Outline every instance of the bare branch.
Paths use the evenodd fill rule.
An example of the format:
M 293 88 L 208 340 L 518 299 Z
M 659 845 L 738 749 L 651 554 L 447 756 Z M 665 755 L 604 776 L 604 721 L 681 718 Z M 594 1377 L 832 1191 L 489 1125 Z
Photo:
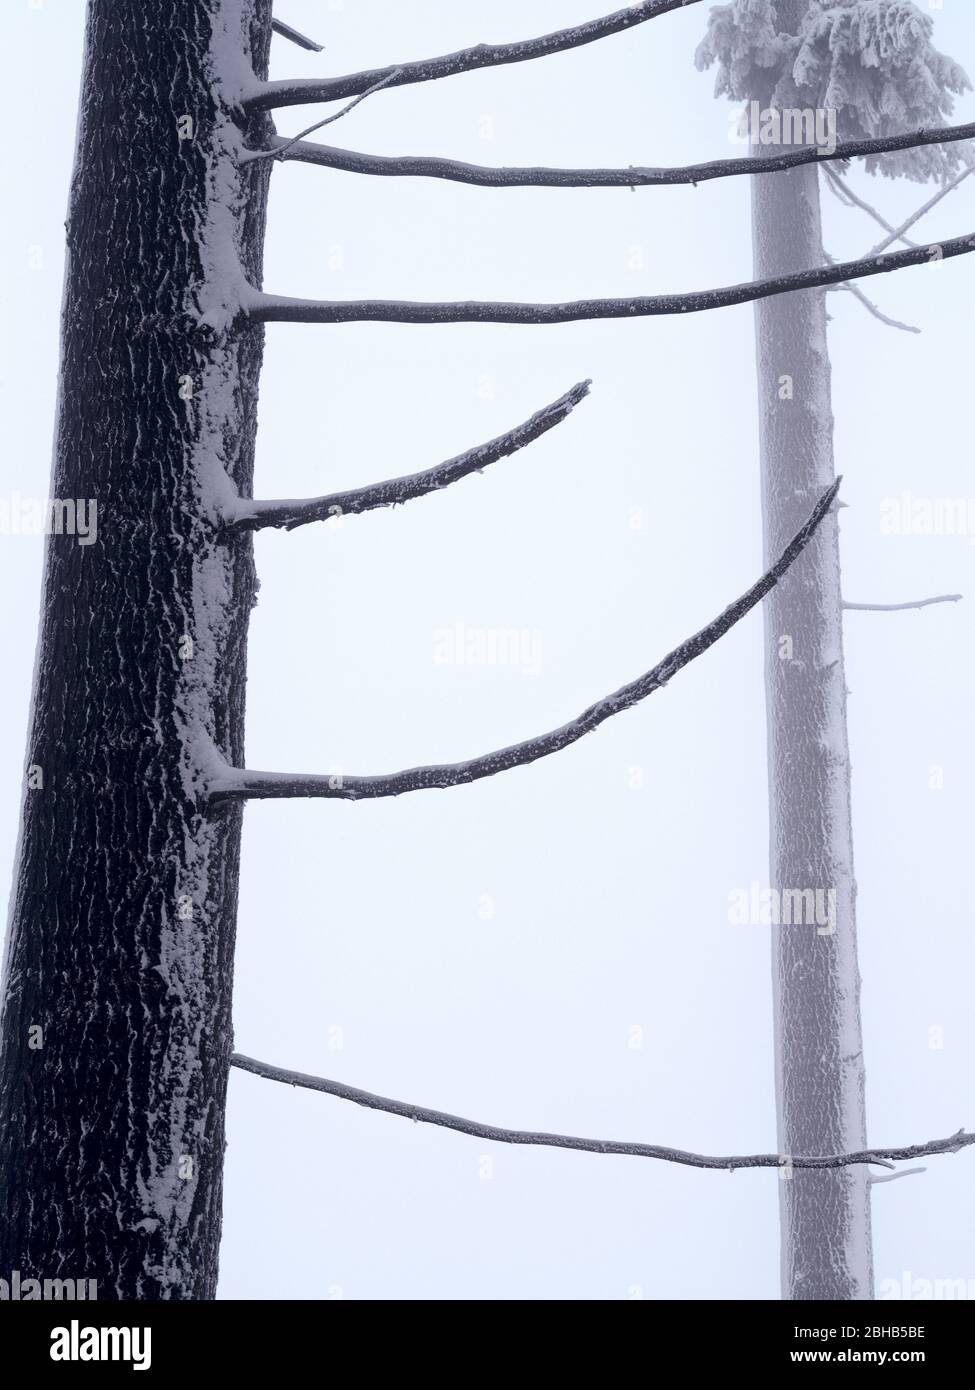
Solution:
M 399 65 L 401 73 L 393 85 L 407 85 L 435 80 L 472 70 L 522 62 L 579 47 L 622 31 L 677 9 L 696 4 L 701 0 L 645 0 L 607 16 L 533 39 L 498 45 L 481 44 L 443 56 Z M 244 104 L 252 109 L 264 109 L 342 99 L 360 93 L 384 76 L 391 69 L 375 69 L 364 72 L 325 79 L 296 79 L 255 83 L 243 93 Z
M 271 148 L 280 158 L 379 177 L 427 177 L 485 187 L 627 187 L 693 185 L 723 178 L 781 172 L 805 165 L 863 157 L 936 143 L 946 143 L 975 138 L 975 123 L 954 127 L 944 127 L 885 138 L 851 141 L 837 145 L 832 155 L 814 146 L 779 153 L 718 160 L 686 166 L 561 169 L 537 166 L 511 168 L 483 166 L 445 158 L 413 156 L 378 156 L 279 136 Z M 244 151 L 243 160 L 269 151 Z
M 773 295 L 820 287 L 968 254 L 975 250 L 975 233 L 929 247 L 922 246 L 878 257 L 829 265 L 773 278 L 727 287 L 670 295 L 588 300 L 543 304 L 468 301 L 454 302 L 420 302 L 387 300 L 319 301 L 267 294 L 251 289 L 242 300 L 241 312 L 252 320 L 268 322 L 337 323 L 359 321 L 418 323 L 494 322 L 539 325 L 584 320 L 686 314 L 753 302 Z
M 970 164 L 949 183 L 941 189 L 887 238 L 871 250 L 870 255 L 881 254 L 924 216 L 953 191 L 975 170 L 975 164 Z
M 891 1182 L 900 1178 L 924 1173 L 928 1170 L 924 1165 L 920 1166 L 901 1170 L 883 1175 L 868 1175 L 867 1181 L 869 1186 L 877 1184 Z
M 561 397 L 534 414 L 525 422 L 503 435 L 427 470 L 353 490 L 310 499 L 268 501 L 240 498 L 224 509 L 223 516 L 229 530 L 256 529 L 273 526 L 290 530 L 309 523 L 403 503 L 439 490 L 519 450 L 561 423 L 588 394 L 591 382 L 587 380 L 577 384 Z
M 386 76 L 371 87 L 351 100 L 340 110 L 306 128 L 290 140 L 285 140 L 283 144 L 264 151 L 245 151 L 241 153 L 240 163 L 249 163 L 261 159 L 272 158 L 281 159 L 291 147 L 301 141 L 303 137 L 342 118 L 369 96 L 390 84 L 398 69 L 394 69 L 392 74 Z
M 873 206 L 862 199 L 847 185 L 837 172 L 826 165 L 824 173 L 838 195 L 851 206 L 855 206 L 864 211 L 886 231 L 891 235 L 891 240 L 887 245 L 891 244 L 898 239 L 908 246 L 916 245 L 902 234 L 898 234 L 896 230 Z
M 827 186 L 829 190 L 833 195 L 843 206 L 850 207 L 854 205 L 851 197 L 849 196 L 841 179 L 835 177 L 833 171 L 828 168 L 824 171 L 829 175 L 827 182 Z
M 771 1153 L 714 1157 L 665 1146 L 633 1142 L 604 1140 L 541 1132 L 507 1129 L 401 1101 L 383 1097 L 342 1083 L 278 1067 L 235 1052 L 231 1058 L 231 1066 L 264 1078 L 328 1094 L 363 1107 L 446 1128 L 480 1139 L 516 1145 L 543 1146 L 594 1153 L 645 1157 L 698 1168 L 731 1171 L 748 1168 L 834 1169 L 853 1165 L 874 1163 L 892 1169 L 893 1162 L 923 1156 L 957 1152 L 975 1142 L 975 1134 L 965 1134 L 963 1130 L 947 1139 L 896 1148 L 872 1149 L 842 1155 L 791 1157 Z
M 921 329 L 915 326 L 904 323 L 885 314 L 854 284 L 843 284 L 830 287 L 837 292 L 849 292 L 875 317 L 881 322 L 890 327 L 914 334 L 921 334 Z
M 282 21 L 273 18 L 272 27 L 274 32 L 288 39 L 304 50 L 315 52 L 324 52 L 323 46 L 310 39 Z
M 441 789 L 470 783 L 535 761 L 571 745 L 613 716 L 627 710 L 666 685 L 674 675 L 717 642 L 773 588 L 804 549 L 833 505 L 839 486 L 839 479 L 822 494 L 810 516 L 774 564 L 752 587 L 709 624 L 670 653 L 648 672 L 592 705 L 571 722 L 551 732 L 465 762 L 414 768 L 383 776 L 359 776 L 273 773 L 234 768 L 216 758 L 208 793 L 211 801 L 313 797 L 353 800 L 393 796 L 424 789 Z
M 928 598 L 917 601 L 893 604 L 873 604 L 849 602 L 844 601 L 841 606 L 844 610 L 867 611 L 900 611 L 914 609 L 920 609 L 934 604 L 959 602 L 964 598 L 962 594 L 948 594 Z

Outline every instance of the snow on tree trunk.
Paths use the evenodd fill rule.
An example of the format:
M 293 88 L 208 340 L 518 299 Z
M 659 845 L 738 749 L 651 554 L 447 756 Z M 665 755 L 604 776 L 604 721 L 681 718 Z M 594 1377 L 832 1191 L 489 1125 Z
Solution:
M 776 927 L 774 973 L 780 1147 L 792 1155 L 862 1149 L 865 1143 L 862 1057 L 850 821 L 850 784 L 842 645 L 838 545 L 835 525 L 823 525 L 802 559 L 766 601 L 768 724 L 772 867 L 777 888 L 836 891 L 835 935 L 818 935 L 807 927 Z M 933 47 L 933 18 L 910 0 L 733 0 L 713 8 L 695 60 L 700 69 L 717 66 L 715 93 L 766 111 L 772 107 L 835 121 L 839 140 L 882 137 L 942 125 L 950 117 L 956 96 L 972 87 L 963 68 Z M 761 301 L 756 308 L 765 544 L 772 555 L 808 504 L 833 478 L 831 397 L 824 294 L 810 291 Z M 798 1173 L 782 1186 L 784 1287 L 788 1298 L 872 1298 L 868 1189 L 865 1172 L 852 1168 L 837 1173 Z M 772 276 L 824 264 L 817 169 L 811 167 L 752 180 L 755 275 Z M 971 155 L 962 146 L 951 144 L 868 157 L 863 165 L 870 174 L 947 182 Z
M 778 1141 L 783 1156 L 853 1152 L 867 1147 L 857 945 L 838 535 L 835 518 L 829 518 L 764 606 L 772 885 L 779 889 L 835 890 L 835 930 L 810 923 L 772 927 Z M 775 556 L 834 475 L 831 388 L 824 290 L 762 300 L 756 307 L 756 322 L 764 540 L 765 556 Z M 783 1295 L 791 1299 L 853 1300 L 873 1298 L 870 1208 L 867 1170 L 861 1166 L 829 1171 L 784 1171 L 780 1187 Z M 752 179 L 754 273 L 762 278 L 824 264 L 817 167 Z M 779 27 L 794 33 L 807 0 L 778 6 Z M 764 105 L 770 93 L 754 92 Z
M 97 505 L 97 540 L 52 533 L 48 542 L 21 836 L 4 965 L 0 1049 L 0 1267 L 26 1277 L 95 1279 L 99 1298 L 211 1298 L 217 1275 L 241 812 L 237 805 L 207 816 L 201 796 L 214 748 L 235 764 L 242 761 L 246 629 L 256 590 L 250 536 L 221 539 L 214 524 L 216 504 L 231 491 L 250 492 L 263 333 L 234 313 L 242 275 L 259 285 L 268 162 L 239 171 L 234 151 L 263 133 L 246 123 L 235 95 L 250 69 L 265 77 L 271 27 L 270 0 L 182 0 L 178 6 L 89 0 L 75 167 L 69 206 L 61 370 L 52 495 Z

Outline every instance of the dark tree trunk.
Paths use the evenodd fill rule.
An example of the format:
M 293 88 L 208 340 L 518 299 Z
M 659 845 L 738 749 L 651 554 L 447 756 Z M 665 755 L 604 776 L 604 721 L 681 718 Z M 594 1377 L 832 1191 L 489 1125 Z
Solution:
M 838 529 L 828 517 L 797 564 L 764 601 L 772 886 L 781 890 L 835 891 L 835 931 L 811 924 L 772 927 L 779 1151 L 792 1156 L 853 1152 L 867 1148 L 857 946 Z M 834 476 L 832 407 L 825 290 L 813 290 L 761 301 L 755 306 L 765 555 L 775 556 Z M 829 1171 L 784 1171 L 780 1186 L 783 1297 L 806 1300 L 851 1300 L 872 1298 L 871 1226 L 867 1169 L 859 1166 Z M 817 166 L 752 179 L 755 276 L 761 279 L 824 264 Z M 795 33 L 810 0 L 778 0 L 779 31 Z M 767 106 L 771 90 L 754 93 Z
M 238 806 L 207 816 L 201 795 L 214 749 L 236 763 L 242 759 L 246 631 L 255 590 L 250 536 L 221 541 L 212 520 L 221 489 L 251 490 L 262 331 L 234 320 L 239 274 L 259 285 L 268 164 L 238 171 L 234 148 L 247 129 L 234 92 L 249 67 L 266 76 L 271 0 L 90 0 L 75 169 L 70 200 L 53 496 L 97 502 L 97 541 L 84 545 L 67 533 L 48 540 L 22 829 L 4 969 L 0 1050 L 0 1269 L 26 1277 L 96 1279 L 99 1299 L 210 1298 L 217 1276 L 240 829 Z

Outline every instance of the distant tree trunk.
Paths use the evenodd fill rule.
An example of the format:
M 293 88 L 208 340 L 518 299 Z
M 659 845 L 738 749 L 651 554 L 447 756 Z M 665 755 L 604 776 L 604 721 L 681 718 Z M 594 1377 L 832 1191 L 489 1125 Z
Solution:
M 828 518 L 798 563 L 764 602 L 772 884 L 776 889 L 835 889 L 835 934 L 826 934 L 810 924 L 773 926 L 773 975 L 779 1148 L 784 1156 L 854 1152 L 866 1147 L 863 1061 L 856 940 L 855 897 L 838 536 L 835 518 Z M 775 556 L 834 475 L 833 428 L 825 291 L 815 290 L 759 301 L 756 310 L 764 543 L 766 557 Z M 870 1210 L 866 1169 L 860 1166 L 830 1171 L 796 1171 L 780 1183 L 783 1295 L 792 1299 L 852 1300 L 873 1298 Z M 751 179 L 755 277 L 772 276 L 824 264 L 817 167 Z M 809 0 L 778 0 L 777 17 L 779 31 L 795 33 Z M 766 106 L 768 90 L 753 93 Z
M 220 540 L 211 518 L 222 486 L 250 494 L 262 333 L 233 319 L 238 274 L 260 284 L 268 164 L 236 168 L 235 144 L 247 130 L 233 90 L 250 65 L 265 77 L 271 27 L 270 0 L 181 0 L 178 5 L 89 0 L 76 160 L 70 199 L 53 496 L 97 502 L 97 542 L 84 546 L 67 533 L 48 540 L 21 838 L 4 967 L 0 1051 L 0 1269 L 31 1277 L 95 1278 L 100 1298 L 210 1298 L 216 1287 L 241 813 L 234 805 L 208 819 L 199 797 L 212 745 L 235 763 L 242 759 L 246 628 L 255 590 L 250 537 Z

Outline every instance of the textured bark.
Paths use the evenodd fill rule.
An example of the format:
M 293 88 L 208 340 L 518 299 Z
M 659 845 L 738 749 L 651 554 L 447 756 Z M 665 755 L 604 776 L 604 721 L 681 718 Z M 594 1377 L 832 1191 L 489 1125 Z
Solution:
M 4 971 L 0 1049 L 0 1268 L 31 1277 L 95 1278 L 100 1298 L 210 1298 L 216 1286 L 240 827 L 239 806 L 206 815 L 201 794 L 210 743 L 233 762 L 242 756 L 246 627 L 255 589 L 250 536 L 218 537 L 217 507 L 235 487 L 250 493 L 262 332 L 234 316 L 240 275 L 259 285 L 268 168 L 237 169 L 236 142 L 269 138 L 260 118 L 245 118 L 237 96 L 250 67 L 265 77 L 271 27 L 270 0 L 184 0 L 177 6 L 90 0 L 75 167 L 69 206 L 61 372 L 52 495 L 97 501 L 98 541 L 83 547 L 69 534 L 49 537 L 27 763 L 42 771 L 43 786 L 26 791 Z M 193 137 L 180 139 L 177 122 L 188 115 Z
M 772 927 L 778 1134 L 782 1154 L 812 1155 L 867 1149 L 857 953 L 838 531 L 835 517 L 828 518 L 795 567 L 765 601 L 766 667 L 772 885 L 780 889 L 835 889 L 835 933 L 822 935 L 813 924 Z M 834 475 L 832 414 L 825 295 L 820 289 L 760 302 L 756 307 L 764 545 L 771 556 Z M 873 1297 L 869 1195 L 866 1169 L 849 1168 L 838 1172 L 796 1172 L 780 1183 L 783 1291 L 785 1298 L 847 1300 Z M 823 265 L 818 170 L 810 166 L 753 180 L 754 273 L 761 278 Z M 779 30 L 795 32 L 808 0 L 782 0 L 778 7 Z M 780 381 L 792 378 L 794 399 L 780 399 Z M 754 93 L 766 104 L 769 93 Z

